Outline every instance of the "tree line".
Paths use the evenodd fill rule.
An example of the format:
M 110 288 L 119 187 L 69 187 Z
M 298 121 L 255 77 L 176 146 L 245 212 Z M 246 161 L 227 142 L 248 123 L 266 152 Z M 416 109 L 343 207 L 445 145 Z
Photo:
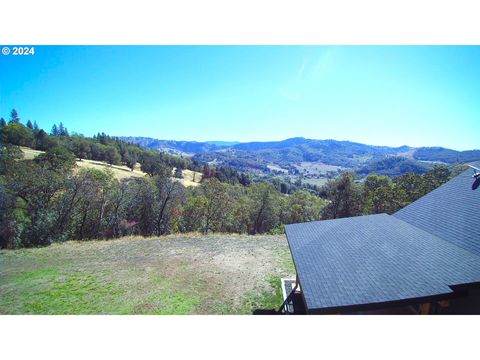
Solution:
M 230 167 L 225 166 L 212 168 L 197 161 L 152 150 L 145 149 L 136 144 L 126 142 L 114 137 L 109 136 L 102 132 L 95 135 L 91 138 L 84 137 L 83 135 L 69 132 L 62 122 L 53 125 L 49 134 L 38 126 L 37 122 L 28 120 L 26 126 L 22 124 L 17 111 L 14 108 L 11 112 L 11 118 L 8 123 L 4 118 L 0 118 L 0 143 L 9 144 L 31 148 L 35 150 L 46 151 L 58 147 L 64 147 L 74 154 L 78 160 L 90 160 L 106 162 L 111 165 L 126 165 L 133 171 L 138 164 L 142 164 L 140 170 L 152 176 L 163 171 L 164 167 L 176 168 L 177 174 L 182 170 L 187 169 L 203 173 L 204 178 L 216 178 L 223 182 L 247 185 L 251 180 L 247 174 L 241 173 Z
M 164 167 L 163 171 L 142 178 L 134 177 L 117 180 L 110 169 L 101 170 L 84 168 L 74 171 L 76 157 L 65 148 L 58 147 L 50 149 L 32 160 L 22 160 L 22 151 L 14 145 L 4 144 L 1 151 L 0 190 L 0 240 L 3 248 L 13 248 L 46 245 L 71 239 L 88 239 L 111 238 L 128 235 L 157 236 L 181 232 L 230 232 L 254 234 L 281 231 L 280 224 L 319 219 L 325 201 L 305 191 L 300 190 L 287 197 L 276 190 L 272 184 L 264 182 L 253 183 L 249 185 L 223 183 L 214 177 L 206 179 L 196 188 L 186 188 L 171 177 L 171 168 Z
M 44 147 L 45 152 L 32 160 L 25 160 L 18 145 L 38 147 L 38 135 L 42 130 L 11 121 L 7 124 L 2 122 L 0 133 L 0 238 L 1 248 L 41 246 L 72 239 L 82 240 L 112 238 L 129 235 L 156 236 L 184 232 L 216 232 L 253 234 L 270 233 L 282 233 L 284 224 L 395 211 L 415 200 L 447 181 L 460 169 L 453 171 L 444 166 L 437 166 L 422 175 L 411 173 L 392 179 L 388 177 L 371 174 L 361 181 L 355 173 L 347 172 L 330 181 L 317 193 L 299 189 L 286 193 L 270 182 L 254 181 L 232 169 L 211 167 L 207 165 L 193 164 L 190 160 L 139 148 L 101 133 L 90 139 L 68 134 L 68 130 L 62 125 L 64 135 L 46 135 L 53 145 Z M 147 176 L 117 180 L 110 169 L 100 170 L 76 167 L 76 158 L 95 158 L 92 152 L 95 146 L 113 147 L 118 153 L 121 161 L 128 161 L 128 154 L 135 151 Z M 186 188 L 172 177 L 172 168 L 179 166 L 199 169 L 205 174 L 199 187 Z M 13 137 L 11 128 L 26 128 L 31 136 Z M 86 144 L 83 152 L 73 145 L 80 142 Z M 32 143 L 24 142 L 28 137 Z
M 393 179 L 387 176 L 375 174 L 370 174 L 362 180 L 353 172 L 344 172 L 338 178 L 328 181 L 320 190 L 319 196 L 327 200 L 327 204 L 322 211 L 322 219 L 331 219 L 363 215 L 384 213 L 391 214 L 411 203 L 435 189 L 466 169 L 464 166 L 458 165 L 451 168 L 443 165 L 437 165 L 423 174 L 411 172 L 397 177 Z
M 0 139 L 2 143 L 28 147 L 36 150 L 45 151 L 57 147 L 65 147 L 79 159 L 102 161 L 112 165 L 126 164 L 132 171 L 138 162 L 145 166 L 143 171 L 152 174 L 158 171 L 157 163 L 163 164 L 181 169 L 189 169 L 201 171 L 201 165 L 188 159 L 144 149 L 133 143 L 128 143 L 100 132 L 92 138 L 88 138 L 76 133 L 70 134 L 68 130 L 62 123 L 54 124 L 49 134 L 38 126 L 36 122 L 27 121 L 26 125 L 22 124 L 17 111 L 14 108 L 11 112 L 11 118 L 8 123 L 4 118 L 0 118 Z

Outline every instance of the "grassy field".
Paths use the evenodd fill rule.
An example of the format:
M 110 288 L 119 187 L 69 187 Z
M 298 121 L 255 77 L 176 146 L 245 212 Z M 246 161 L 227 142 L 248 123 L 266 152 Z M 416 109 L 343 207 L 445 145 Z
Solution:
M 114 165 L 110 165 L 106 163 L 98 161 L 88 160 L 76 161 L 76 163 L 78 168 L 90 168 L 100 170 L 106 169 L 107 168 L 111 170 L 116 178 L 119 180 L 126 178 L 135 177 L 142 177 L 147 175 L 139 169 L 139 166 L 136 166 L 132 172 L 127 166 Z
M 249 314 L 256 308 L 278 308 L 281 304 L 280 278 L 295 275 L 285 236 L 260 236 L 183 234 L 169 236 L 158 239 L 133 239 L 127 238 L 107 241 L 69 242 L 42 248 L 0 251 L 0 314 Z
M 199 172 L 196 172 L 191 170 L 185 169 L 186 170 L 182 170 L 182 174 L 183 178 L 182 179 L 172 178 L 177 181 L 178 181 L 187 187 L 190 186 L 196 186 L 200 185 L 200 182 L 203 176 L 203 174 Z M 173 171 L 174 173 L 175 169 L 175 167 Z
M 23 155 L 25 160 L 31 160 L 43 153 L 45 152 L 43 151 L 36 150 L 26 147 L 20 147 L 21 151 L 22 149 Z
M 322 186 L 326 184 L 327 183 L 329 179 L 328 178 L 324 178 L 320 177 L 321 178 L 303 179 L 302 178 L 302 182 L 305 183 L 318 186 Z
M 273 164 L 268 164 L 267 167 L 269 170 L 283 172 L 281 173 L 288 174 L 288 170 L 281 167 L 277 165 Z
M 137 163 L 133 171 L 132 171 L 127 166 L 117 165 L 110 165 L 104 162 L 84 159 L 76 162 L 77 169 L 84 168 L 90 168 L 99 170 L 108 169 L 112 170 L 115 177 L 119 180 L 132 177 L 142 177 L 147 174 L 141 171 L 140 163 Z M 189 170 L 182 170 L 183 179 L 171 178 L 187 187 L 190 186 L 198 186 L 202 178 L 202 173 Z M 33 159 L 40 154 L 44 152 L 25 147 L 20 147 L 24 155 L 24 159 Z
M 302 162 L 298 165 L 295 165 L 299 171 L 303 172 L 310 175 L 317 176 L 326 175 L 328 171 L 333 171 L 333 172 L 337 171 L 342 170 L 342 167 L 331 165 L 324 164 L 317 162 Z

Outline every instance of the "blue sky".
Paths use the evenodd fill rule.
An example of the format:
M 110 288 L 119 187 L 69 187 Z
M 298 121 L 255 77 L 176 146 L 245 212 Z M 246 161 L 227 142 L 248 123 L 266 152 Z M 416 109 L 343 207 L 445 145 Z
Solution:
M 307 138 L 348 140 L 378 145 L 442 146 L 461 150 L 480 148 L 480 47 L 347 46 L 343 47 L 305 46 L 190 46 L 35 46 L 35 56 L 0 56 L 0 115 L 8 120 L 10 109 L 16 108 L 24 122 L 35 119 L 42 128 L 50 130 L 53 124 L 62 121 L 70 130 L 89 136 L 102 131 L 112 135 L 145 136 L 163 139 L 190 140 L 263 141 L 302 136 Z

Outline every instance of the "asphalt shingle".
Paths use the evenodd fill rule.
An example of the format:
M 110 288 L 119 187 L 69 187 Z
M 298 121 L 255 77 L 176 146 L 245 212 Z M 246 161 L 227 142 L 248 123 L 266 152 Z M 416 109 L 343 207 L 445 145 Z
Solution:
M 351 306 L 380 303 L 442 295 L 452 293 L 450 286 L 480 282 L 480 227 L 478 222 L 480 206 L 480 193 L 471 189 L 471 172 L 467 171 L 404 209 L 391 216 L 383 214 L 287 225 L 286 232 L 307 308 L 313 310 L 337 309 Z
M 473 171 L 468 170 L 421 198 L 397 212 L 393 216 L 439 237 L 476 254 L 480 256 L 480 189 L 474 190 L 471 189 L 473 181 L 472 177 Z

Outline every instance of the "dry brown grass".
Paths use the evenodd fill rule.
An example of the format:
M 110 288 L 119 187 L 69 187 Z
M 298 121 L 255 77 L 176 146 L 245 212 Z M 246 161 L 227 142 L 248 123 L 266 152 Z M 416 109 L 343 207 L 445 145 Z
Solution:
M 204 235 L 193 233 L 153 238 L 130 237 L 105 241 L 72 241 L 43 248 L 0 251 L 0 314 L 228 314 L 251 313 L 253 306 L 261 306 L 262 302 L 252 300 L 274 292 L 269 279 L 292 276 L 294 272 L 285 236 L 254 236 L 223 234 Z
M 24 159 L 27 160 L 32 160 L 32 159 L 45 152 L 43 151 L 36 150 L 26 147 L 20 147 L 23 153 Z
M 143 177 L 147 174 L 139 170 L 135 170 L 131 171 L 127 166 L 114 165 L 110 165 L 106 163 L 98 161 L 88 160 L 83 160 L 81 161 L 77 161 L 76 163 L 79 168 L 87 168 L 101 170 L 108 169 L 112 170 L 115 177 L 119 180 L 126 178 L 135 177 Z
M 77 169 L 83 168 L 87 168 L 100 170 L 109 169 L 112 171 L 115 178 L 119 180 L 132 177 L 145 177 L 147 174 L 141 171 L 141 163 L 136 164 L 133 171 L 126 166 L 120 165 L 110 165 L 104 162 L 84 159 L 85 160 L 76 161 Z M 187 187 L 192 186 L 198 186 L 202 178 L 203 174 L 199 172 L 195 172 L 191 170 L 183 170 L 182 173 L 183 179 L 172 178 L 173 180 L 178 181 L 183 185 Z M 33 159 L 45 151 L 34 150 L 26 147 L 20 147 L 24 155 L 24 159 L 29 160 Z
M 180 182 L 183 186 L 188 187 L 192 186 L 193 187 L 199 186 L 203 175 L 202 173 L 193 171 L 192 170 L 184 169 L 186 170 L 182 170 L 182 178 L 171 178 L 174 180 Z M 172 173 L 173 175 L 175 172 L 176 168 L 173 168 Z

